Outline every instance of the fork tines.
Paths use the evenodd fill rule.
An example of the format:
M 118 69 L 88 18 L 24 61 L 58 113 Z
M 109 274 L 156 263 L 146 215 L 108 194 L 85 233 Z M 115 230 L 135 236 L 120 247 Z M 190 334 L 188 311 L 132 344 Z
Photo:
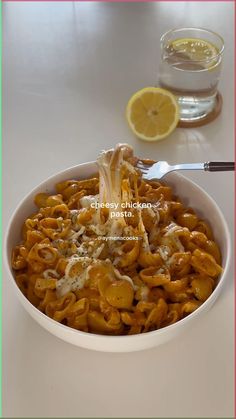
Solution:
M 150 168 L 152 164 L 153 163 L 147 164 L 142 162 L 144 161 L 139 160 L 136 165 L 136 166 L 141 172 L 146 174 Z

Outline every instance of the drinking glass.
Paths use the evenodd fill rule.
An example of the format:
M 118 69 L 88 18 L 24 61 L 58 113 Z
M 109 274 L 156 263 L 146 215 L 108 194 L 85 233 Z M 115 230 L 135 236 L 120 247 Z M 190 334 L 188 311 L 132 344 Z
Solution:
M 164 88 L 172 92 L 177 98 L 180 109 L 180 121 L 189 122 L 200 121 L 207 118 L 214 110 L 217 105 L 217 88 L 220 76 L 224 46 L 224 41 L 222 37 L 216 33 L 202 28 L 178 28 L 166 32 L 161 38 L 161 56 L 159 84 Z

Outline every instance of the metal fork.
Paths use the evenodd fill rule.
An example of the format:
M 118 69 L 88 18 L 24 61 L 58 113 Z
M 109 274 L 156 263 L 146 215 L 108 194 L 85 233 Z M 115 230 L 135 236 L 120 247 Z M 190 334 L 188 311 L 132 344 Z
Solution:
M 149 180 L 156 179 L 160 179 L 168 173 L 172 171 L 181 170 L 201 170 L 214 172 L 215 171 L 231 171 L 235 170 L 235 162 L 211 162 L 199 163 L 185 164 L 170 165 L 165 161 L 160 161 L 156 163 L 150 162 L 139 160 L 137 163 L 136 167 L 140 170 L 142 174 L 144 179 Z

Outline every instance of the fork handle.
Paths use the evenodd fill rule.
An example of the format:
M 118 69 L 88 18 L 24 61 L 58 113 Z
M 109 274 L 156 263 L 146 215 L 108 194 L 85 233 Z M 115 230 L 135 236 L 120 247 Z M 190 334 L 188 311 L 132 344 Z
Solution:
M 208 162 L 204 163 L 204 170 L 207 171 L 212 171 L 210 172 L 217 171 L 234 171 L 235 169 L 235 162 Z

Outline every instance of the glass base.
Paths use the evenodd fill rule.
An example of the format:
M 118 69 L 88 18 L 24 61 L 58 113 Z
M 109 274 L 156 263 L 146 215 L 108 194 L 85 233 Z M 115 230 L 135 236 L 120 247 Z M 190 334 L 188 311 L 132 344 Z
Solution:
M 222 98 L 221 93 L 217 92 L 213 96 L 205 97 L 181 96 L 177 96 L 177 100 L 179 104 L 180 110 L 180 120 L 178 126 L 183 127 L 191 127 L 204 125 L 212 121 L 218 116 L 221 111 L 222 105 Z
M 212 112 L 215 107 L 216 103 L 216 94 L 213 96 L 201 98 L 194 96 L 178 96 L 177 99 L 180 109 L 180 119 L 184 121 L 195 121 L 199 119 L 205 118 L 206 116 Z

